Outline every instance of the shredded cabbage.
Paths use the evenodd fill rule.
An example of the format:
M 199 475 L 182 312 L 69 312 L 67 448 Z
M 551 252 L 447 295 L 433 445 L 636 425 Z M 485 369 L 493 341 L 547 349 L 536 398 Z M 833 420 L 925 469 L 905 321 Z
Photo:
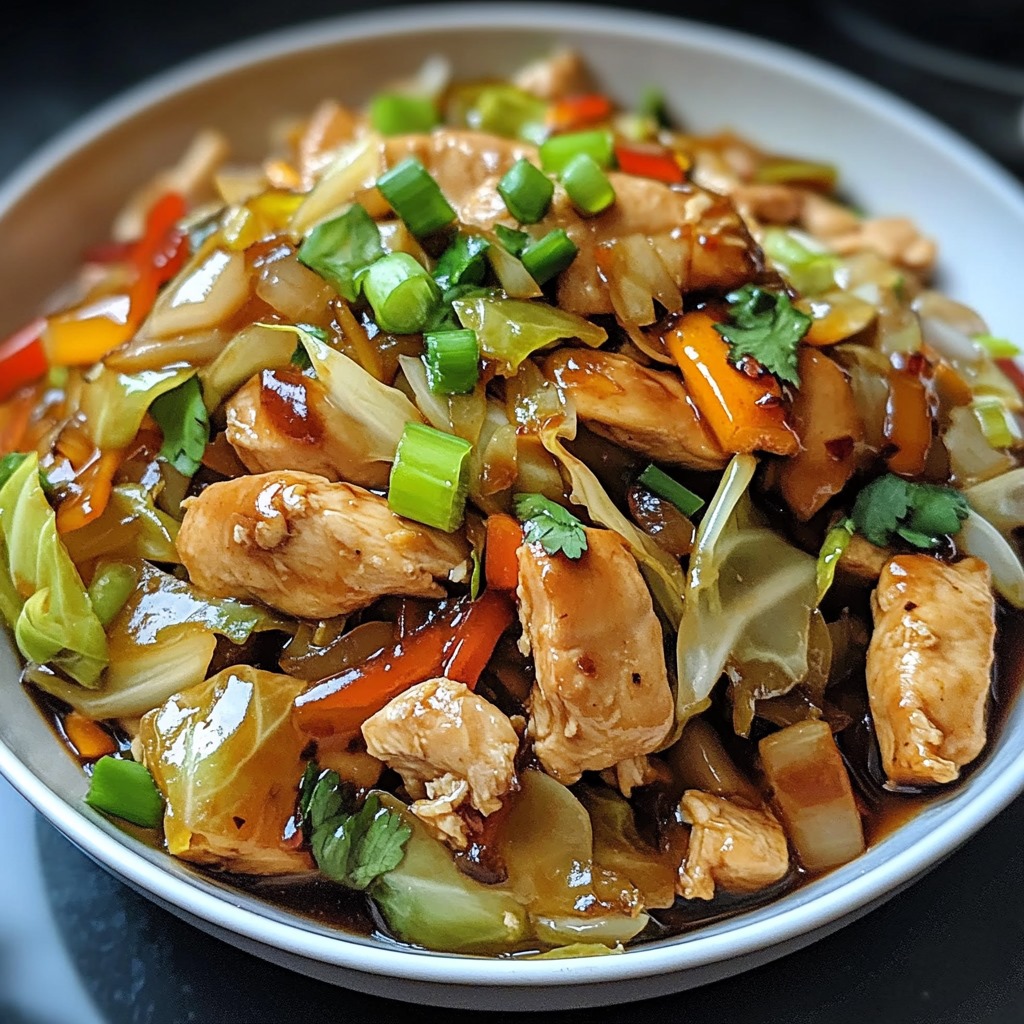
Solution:
M 205 404 L 211 413 L 255 374 L 264 369 L 276 369 L 288 366 L 296 346 L 283 332 L 259 325 L 250 325 L 236 334 L 209 365 L 198 371 Z
M 14 631 L 17 647 L 28 661 L 53 664 L 84 687 L 96 688 L 109 658 L 104 628 L 92 607 L 85 586 L 56 529 L 56 517 L 46 499 L 39 480 L 38 456 L 34 453 L 24 458 L 0 490 L 0 610 Z
M 513 376 L 521 362 L 534 352 L 560 340 L 576 339 L 591 347 L 601 346 L 607 339 L 607 332 L 602 328 L 576 315 L 542 303 L 513 299 L 479 297 L 453 301 L 453 307 L 463 327 L 476 331 L 483 355 L 500 363 L 499 374 Z
M 795 682 L 807 675 L 810 616 L 817 603 L 816 560 L 757 523 L 745 496 L 756 467 L 756 460 L 747 454 L 734 456 L 699 528 L 691 556 L 684 611 L 677 638 L 678 687 L 675 737 L 689 718 L 703 710 L 730 657 L 741 663 L 764 662 L 775 666 Z
M 178 528 L 178 522 L 155 507 L 149 492 L 140 484 L 125 483 L 113 487 L 106 509 L 98 518 L 65 536 L 64 542 L 72 559 L 79 567 L 94 559 L 107 558 L 141 558 L 159 562 L 176 563 L 180 561 L 175 545 Z

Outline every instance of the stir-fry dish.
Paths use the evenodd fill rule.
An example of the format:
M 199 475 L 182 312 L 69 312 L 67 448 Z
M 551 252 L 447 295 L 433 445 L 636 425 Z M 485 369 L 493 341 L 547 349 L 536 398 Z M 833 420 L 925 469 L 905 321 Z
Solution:
M 0 608 L 24 662 L 23 681 L 85 768 L 90 806 L 141 828 L 171 855 L 328 922 L 429 950 L 515 956 L 592 955 L 669 936 L 768 900 L 850 860 L 979 761 L 1009 698 L 1024 580 L 1014 532 L 1024 523 L 1020 377 L 1011 343 L 991 335 L 978 315 L 928 286 L 936 247 L 905 218 L 866 216 L 843 201 L 834 167 L 771 152 L 728 132 L 698 137 L 672 126 L 657 92 L 616 107 L 571 52 L 556 52 L 505 81 L 452 83 L 439 62 L 354 109 L 331 102 L 273 131 L 263 163 L 237 164 L 220 134 L 202 132 L 179 162 L 137 193 L 45 314 L 0 344 Z

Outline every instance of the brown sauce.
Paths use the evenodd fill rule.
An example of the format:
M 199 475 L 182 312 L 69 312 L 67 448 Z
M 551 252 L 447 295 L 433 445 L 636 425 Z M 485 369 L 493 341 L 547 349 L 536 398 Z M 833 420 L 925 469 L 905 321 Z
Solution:
M 261 411 L 281 434 L 301 443 L 312 445 L 319 443 L 325 434 L 322 419 L 313 406 L 311 387 L 314 383 L 297 370 L 279 369 L 275 370 L 262 370 L 260 378 L 260 397 Z

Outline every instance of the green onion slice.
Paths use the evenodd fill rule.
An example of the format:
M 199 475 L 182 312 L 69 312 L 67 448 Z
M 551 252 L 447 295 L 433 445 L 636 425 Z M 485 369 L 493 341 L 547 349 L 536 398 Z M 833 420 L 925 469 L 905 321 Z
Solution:
M 473 446 L 463 439 L 422 424 L 408 423 L 400 440 L 390 476 L 388 498 L 389 507 L 396 514 L 451 533 L 462 524 L 468 487 L 469 455 Z
M 567 268 L 573 262 L 579 250 L 563 229 L 559 228 L 550 232 L 542 238 L 527 247 L 521 254 L 520 260 L 537 283 L 542 285 Z
M 425 350 L 424 361 L 430 390 L 437 394 L 464 394 L 472 391 L 479 380 L 480 347 L 475 331 L 467 328 L 426 333 L 424 337 Z
M 596 215 L 609 207 L 615 201 L 615 191 L 607 176 L 595 160 L 588 153 L 580 153 L 569 162 L 561 173 L 561 181 L 574 205 L 579 212 L 585 215 Z
M 360 271 L 384 254 L 378 226 L 361 205 L 355 204 L 341 216 L 320 224 L 311 231 L 298 250 L 298 259 L 335 288 L 350 303 L 358 298 L 357 278 Z
M 372 127 L 383 135 L 392 135 L 428 132 L 441 122 L 437 106 L 428 98 L 398 93 L 382 93 L 374 97 L 370 104 L 369 115 Z
M 546 140 L 540 147 L 541 166 L 546 173 L 561 174 L 572 160 L 580 154 L 587 154 L 602 168 L 610 168 L 614 161 L 613 134 L 607 130 L 594 130 L 558 135 Z
M 684 515 L 690 517 L 706 504 L 704 500 L 651 463 L 639 476 L 638 482 L 653 493 L 675 505 Z
M 982 346 L 992 358 L 1013 358 L 1021 354 L 1021 348 L 1007 339 L 985 333 L 972 335 L 972 340 Z
M 483 283 L 487 272 L 486 253 L 490 246 L 490 242 L 481 236 L 458 233 L 453 243 L 440 255 L 432 276 L 442 291 L 447 292 L 452 288 L 464 285 L 477 286 Z
M 1005 449 L 1013 446 L 1021 439 L 1020 432 L 1012 415 L 1003 403 L 997 396 L 981 395 L 975 397 L 971 405 L 971 409 L 989 445 L 995 449 Z
M 531 224 L 540 221 L 548 211 L 554 192 L 554 184 L 545 174 L 526 159 L 521 157 L 498 182 L 497 188 L 510 214 L 521 223 Z
M 361 276 L 363 291 L 373 310 L 375 319 L 382 330 L 396 334 L 412 334 L 422 330 L 440 303 L 441 293 L 433 278 L 410 254 L 396 251 L 381 258 L 367 268 Z
M 409 157 L 388 171 L 378 179 L 377 186 L 396 214 L 402 219 L 413 234 L 418 237 L 425 237 L 448 225 L 455 217 L 455 212 L 443 195 L 439 186 L 420 161 L 414 157 Z
M 498 223 L 495 227 L 495 234 L 504 249 L 512 255 L 518 258 L 531 242 L 531 236 L 526 232 L 510 228 Z
M 85 799 L 88 804 L 98 810 L 148 828 L 155 828 L 160 824 L 163 813 L 163 799 L 151 775 L 144 765 L 134 761 L 105 756 L 97 761 L 94 767 L 89 789 Z

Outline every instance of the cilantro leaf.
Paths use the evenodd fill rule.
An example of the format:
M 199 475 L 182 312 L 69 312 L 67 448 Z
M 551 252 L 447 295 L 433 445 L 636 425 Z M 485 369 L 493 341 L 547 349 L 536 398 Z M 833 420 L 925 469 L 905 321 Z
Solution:
M 342 297 L 351 302 L 356 300 L 361 289 L 357 279 L 361 271 L 384 254 L 378 227 L 362 205 L 356 203 L 343 214 L 314 228 L 301 244 L 297 254 L 300 262 L 316 273 L 335 288 Z
M 371 794 L 360 809 L 352 811 L 353 795 L 334 770 L 321 772 L 315 762 L 310 762 L 300 783 L 299 812 L 302 826 L 309 837 L 312 854 L 321 872 L 329 879 L 348 888 L 364 891 L 379 877 L 398 866 L 404 855 L 404 847 L 412 832 L 399 815 L 382 807 L 378 798 Z
M 163 434 L 163 443 L 159 454 L 186 477 L 192 477 L 198 469 L 210 435 L 210 424 L 198 378 L 193 376 L 153 401 L 149 411 L 160 427 Z
M 941 547 L 945 538 L 956 534 L 969 513 L 969 506 L 963 495 L 951 487 L 907 481 L 892 474 L 887 474 L 875 480 L 862 490 L 856 500 L 851 515 L 855 528 L 870 542 L 882 547 L 890 546 L 899 538 L 912 547 L 927 551 Z
M 585 530 L 580 520 L 563 507 L 537 493 L 522 493 L 515 496 L 514 503 L 516 516 L 525 526 L 525 542 L 530 543 L 539 542 L 548 554 L 553 555 L 561 552 L 571 559 L 579 559 L 588 546 Z
M 749 355 L 780 380 L 799 386 L 799 377 L 797 367 L 797 346 L 811 325 L 811 318 L 794 308 L 787 295 L 748 284 L 728 295 L 730 322 L 726 324 L 716 324 L 715 328 L 730 345 L 730 358 L 734 364 Z

